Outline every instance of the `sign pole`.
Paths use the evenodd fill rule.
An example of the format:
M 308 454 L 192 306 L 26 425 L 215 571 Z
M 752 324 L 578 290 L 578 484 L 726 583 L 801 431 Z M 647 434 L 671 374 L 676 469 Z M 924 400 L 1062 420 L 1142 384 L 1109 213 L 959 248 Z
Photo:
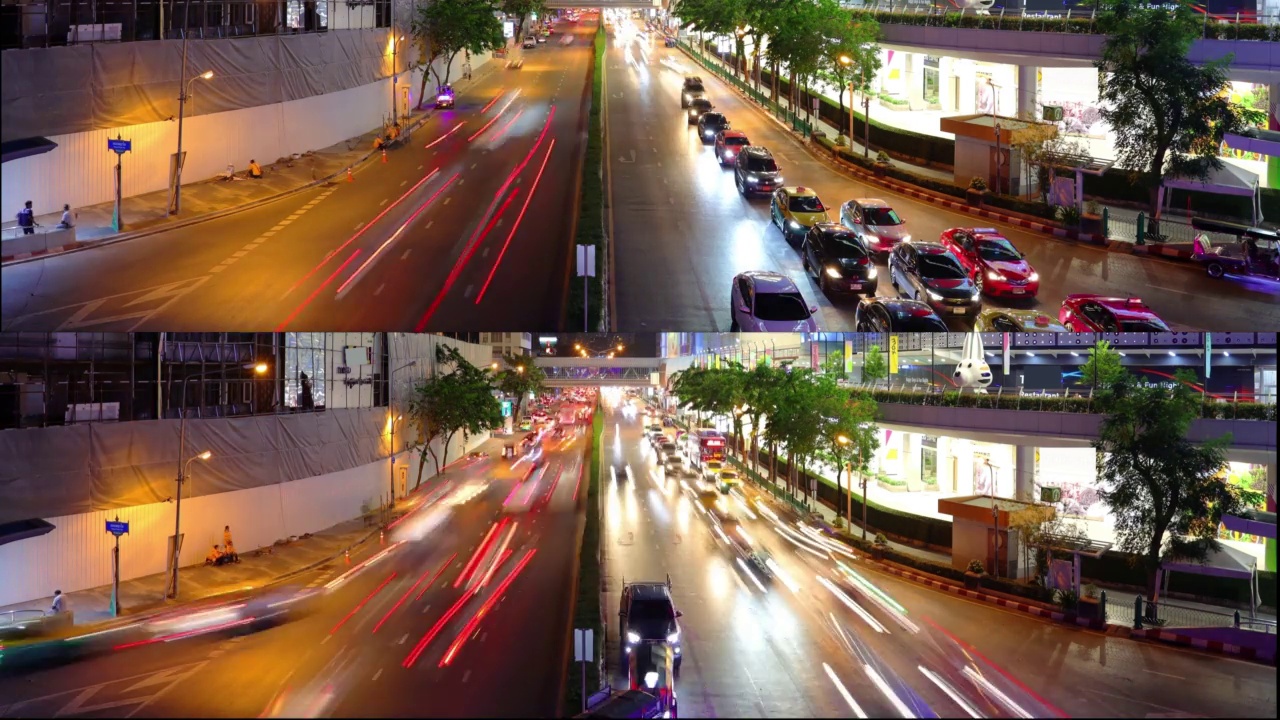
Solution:
M 122 154 L 131 151 L 131 140 L 123 140 L 119 132 L 116 139 L 108 139 L 108 150 L 117 154 L 117 160 L 114 170 L 114 203 L 112 225 L 113 231 L 118 233 L 124 229 L 122 217 Z
M 129 523 L 120 521 L 117 514 L 114 521 L 105 521 L 106 531 L 113 535 L 115 542 L 112 552 L 112 588 L 109 612 L 112 617 L 118 617 L 120 608 L 119 603 L 119 594 L 120 536 L 129 532 Z

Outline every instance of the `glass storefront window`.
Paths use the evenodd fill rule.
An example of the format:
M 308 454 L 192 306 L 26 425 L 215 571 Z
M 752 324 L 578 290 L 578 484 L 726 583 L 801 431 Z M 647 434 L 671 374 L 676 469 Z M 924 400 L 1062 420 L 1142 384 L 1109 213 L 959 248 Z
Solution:
M 921 452 L 921 481 L 927 490 L 937 490 L 938 484 L 938 461 L 937 438 L 925 436 L 922 443 Z
M 939 73 L 938 69 L 930 67 L 925 67 L 923 74 L 923 100 L 930 105 L 934 105 L 939 104 Z

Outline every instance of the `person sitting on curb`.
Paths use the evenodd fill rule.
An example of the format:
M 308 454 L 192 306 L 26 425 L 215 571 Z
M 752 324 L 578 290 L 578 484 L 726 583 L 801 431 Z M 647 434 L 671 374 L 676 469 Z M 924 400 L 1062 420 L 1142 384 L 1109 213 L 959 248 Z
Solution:
M 251 159 L 249 165 L 249 177 L 253 179 L 262 179 L 263 175 L 263 171 L 260 165 L 256 161 L 255 159 Z
M 206 565 L 220 565 L 224 564 L 224 556 L 217 544 L 214 544 L 210 552 L 206 557 L 205 562 Z

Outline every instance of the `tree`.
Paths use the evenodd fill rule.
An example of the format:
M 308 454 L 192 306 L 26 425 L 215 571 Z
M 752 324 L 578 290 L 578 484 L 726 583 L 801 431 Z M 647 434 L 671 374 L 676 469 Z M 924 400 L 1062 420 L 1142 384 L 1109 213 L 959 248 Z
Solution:
M 1263 120 L 1263 113 L 1232 102 L 1226 92 L 1231 54 L 1198 66 L 1187 58 L 1193 42 L 1202 37 L 1204 20 L 1191 3 L 1150 5 L 1140 0 L 1106 0 L 1098 25 L 1105 38 L 1096 67 L 1099 73 L 1099 97 L 1102 117 L 1115 135 L 1114 145 L 1119 165 L 1130 171 L 1132 180 L 1147 187 L 1151 217 L 1159 217 L 1158 191 L 1165 176 L 1205 179 L 1211 171 L 1223 167 L 1217 154 L 1226 133 L 1236 133 Z
M 1034 170 L 1042 202 L 1048 203 L 1050 187 L 1049 177 L 1051 168 L 1069 166 L 1071 157 L 1089 155 L 1088 146 L 1081 140 L 1062 135 L 1056 125 L 1038 122 L 1034 112 L 1026 112 L 1019 117 L 1028 123 L 1016 136 L 1018 140 L 1010 146 L 1019 154 L 1029 173 Z M 1028 184 L 1028 198 L 1032 189 Z
M 532 15 L 541 16 L 546 14 L 547 10 L 544 0 L 503 0 L 501 4 L 501 10 L 509 16 L 517 18 L 514 41 L 518 44 L 523 38 L 525 19 Z
M 874 44 L 880 37 L 879 24 L 871 13 L 855 13 L 847 15 L 848 19 L 836 22 L 830 26 L 827 50 L 820 62 L 819 77 L 825 81 L 836 86 L 838 93 L 839 117 L 843 117 L 844 111 L 843 98 L 846 90 L 850 90 L 850 105 L 852 110 L 854 92 L 867 93 L 881 64 L 878 47 Z M 837 133 L 842 136 L 848 128 L 840 127 Z
M 1163 555 L 1203 561 L 1219 545 L 1216 539 L 1221 517 L 1258 504 L 1260 495 L 1223 481 L 1219 476 L 1226 467 L 1225 449 L 1232 439 L 1228 435 L 1197 444 L 1186 438 L 1192 421 L 1200 417 L 1202 399 L 1187 383 L 1192 379 L 1182 370 L 1172 387 L 1142 385 L 1126 373 L 1111 388 L 1113 396 L 1094 445 L 1098 455 L 1098 495 L 1112 510 L 1118 550 L 1134 554 L 1146 572 L 1147 599 L 1158 600 L 1157 573 Z
M 823 373 L 831 376 L 836 379 L 841 380 L 847 379 L 847 374 L 845 370 L 845 359 L 842 351 L 837 350 L 827 354 L 822 364 L 822 369 Z
M 415 7 L 415 14 L 410 23 L 410 31 L 418 48 L 416 68 L 422 70 L 419 97 L 425 100 L 428 75 L 434 76 L 438 85 L 449 84 L 452 64 L 458 53 L 464 50 L 478 54 L 485 51 L 496 50 L 505 46 L 502 24 L 496 14 L 497 8 L 493 0 L 434 0 Z
M 441 344 L 436 349 L 437 367 L 450 367 L 449 372 L 437 373 L 417 381 L 412 388 L 407 405 L 410 422 L 415 427 L 417 449 L 432 456 L 437 475 L 447 463 L 449 447 L 456 433 L 475 434 L 496 426 L 502 422 L 501 407 L 492 392 L 492 386 L 487 373 L 468 362 L 455 347 Z M 414 490 L 420 486 L 424 463 L 420 462 Z
M 497 374 L 497 388 L 504 394 L 515 399 L 514 410 L 514 418 L 520 418 L 523 404 L 530 393 L 537 395 L 543 391 L 546 379 L 546 373 L 528 357 L 512 354 L 503 354 L 501 363 L 503 367 Z
M 886 358 L 878 345 L 872 345 L 866 350 L 862 370 L 862 381 L 864 385 L 873 384 L 877 381 L 885 378 L 889 375 Z
M 1089 349 L 1088 359 L 1079 369 L 1081 377 L 1076 384 L 1091 386 L 1097 391 L 1109 388 L 1128 372 L 1122 365 L 1122 358 L 1119 351 L 1115 350 L 1106 339 L 1096 341 L 1095 346 Z
M 868 392 L 861 390 L 855 390 L 850 392 L 838 408 L 824 436 L 825 447 L 832 457 L 837 469 L 836 481 L 838 493 L 842 490 L 842 474 L 847 467 L 850 471 L 849 481 L 852 486 L 854 472 L 860 477 L 865 477 L 879 444 L 879 428 L 874 424 L 879 412 L 878 405 Z M 836 507 L 837 516 L 841 514 L 842 508 Z M 853 518 L 846 518 L 851 524 Z

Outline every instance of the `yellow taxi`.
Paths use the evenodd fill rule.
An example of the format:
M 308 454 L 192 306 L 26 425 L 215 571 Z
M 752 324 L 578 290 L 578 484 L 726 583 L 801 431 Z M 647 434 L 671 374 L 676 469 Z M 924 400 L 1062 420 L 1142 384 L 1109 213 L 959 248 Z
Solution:
M 976 320 L 975 329 L 980 332 L 1071 332 L 1057 318 L 1049 316 L 1037 310 L 1028 309 L 988 308 L 980 312 Z
M 830 221 L 825 204 L 819 198 L 815 190 L 801 186 L 779 188 L 771 197 L 771 221 L 779 227 L 784 237 L 789 243 L 798 244 L 815 223 Z

